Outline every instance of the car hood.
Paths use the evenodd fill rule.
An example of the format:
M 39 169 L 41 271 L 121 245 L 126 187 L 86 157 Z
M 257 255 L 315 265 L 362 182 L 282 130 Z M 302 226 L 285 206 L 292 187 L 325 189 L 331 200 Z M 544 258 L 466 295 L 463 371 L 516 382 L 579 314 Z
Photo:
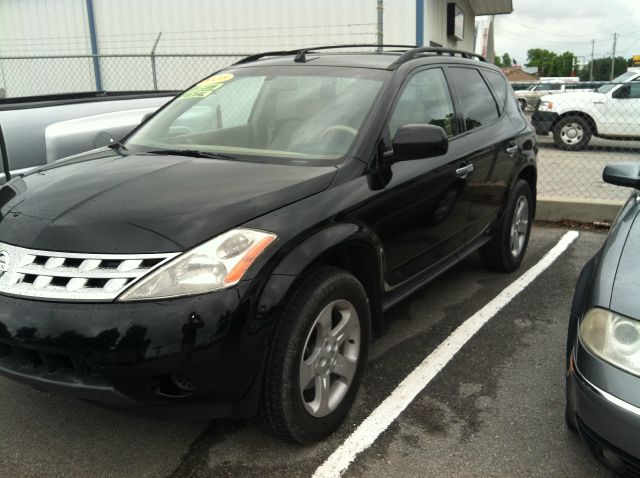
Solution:
M 638 296 L 638 289 L 640 282 L 640 221 L 637 215 L 630 229 L 623 248 L 618 265 L 615 276 L 611 298 L 611 310 L 627 316 L 640 319 L 640 299 Z
M 186 250 L 223 232 L 283 206 L 326 189 L 338 170 L 333 166 L 319 167 L 287 165 L 160 155 L 121 155 L 108 149 L 61 161 L 34 171 L 11 182 L 0 190 L 0 242 L 41 250 L 98 253 L 137 253 L 170 252 Z
M 554 105 L 575 104 L 581 104 L 583 105 L 588 102 L 597 101 L 604 101 L 606 94 L 593 92 L 565 92 L 561 95 L 555 94 L 548 94 L 541 97 L 541 101 L 552 101 Z

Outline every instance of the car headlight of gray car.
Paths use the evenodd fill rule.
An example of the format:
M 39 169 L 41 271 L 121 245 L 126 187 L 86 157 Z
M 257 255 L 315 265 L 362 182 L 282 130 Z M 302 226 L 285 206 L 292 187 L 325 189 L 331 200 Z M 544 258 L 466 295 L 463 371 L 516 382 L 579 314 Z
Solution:
M 604 361 L 635 375 L 640 375 L 640 321 L 630 318 L 602 308 L 592 308 L 585 315 L 580 325 L 579 336 L 582 343 L 590 352 Z
M 120 296 L 119 301 L 130 301 L 160 299 L 206 293 L 231 287 L 239 282 L 247 270 L 257 258 L 276 238 L 276 234 L 248 229 L 234 229 L 218 236 L 184 253 L 136 282 Z

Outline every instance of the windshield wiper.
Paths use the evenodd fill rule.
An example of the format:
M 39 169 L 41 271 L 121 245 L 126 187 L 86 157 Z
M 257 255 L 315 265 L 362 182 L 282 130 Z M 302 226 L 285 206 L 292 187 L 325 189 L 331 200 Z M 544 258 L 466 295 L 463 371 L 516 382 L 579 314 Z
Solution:
M 236 157 L 229 155 L 218 153 L 212 153 L 204 151 L 197 150 L 169 149 L 163 149 L 157 150 L 146 151 L 147 154 L 170 155 L 187 156 L 200 158 L 221 159 L 226 159 L 233 160 L 237 159 Z

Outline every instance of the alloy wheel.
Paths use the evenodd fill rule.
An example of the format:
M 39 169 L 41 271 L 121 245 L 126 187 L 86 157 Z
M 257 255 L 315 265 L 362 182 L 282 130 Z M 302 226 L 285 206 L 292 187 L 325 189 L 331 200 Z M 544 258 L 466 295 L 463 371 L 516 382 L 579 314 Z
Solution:
M 528 230 L 529 222 L 529 205 L 526 196 L 520 196 L 517 201 L 515 206 L 511 225 L 510 236 L 510 250 L 513 257 L 518 257 L 521 253 L 524 247 Z
M 359 316 L 354 305 L 347 300 L 335 300 L 327 305 L 318 315 L 307 338 L 300 366 L 300 392 L 305 409 L 313 417 L 320 418 L 328 415 L 336 409 L 342 401 L 350 388 L 357 368 L 360 351 L 360 341 L 361 337 Z

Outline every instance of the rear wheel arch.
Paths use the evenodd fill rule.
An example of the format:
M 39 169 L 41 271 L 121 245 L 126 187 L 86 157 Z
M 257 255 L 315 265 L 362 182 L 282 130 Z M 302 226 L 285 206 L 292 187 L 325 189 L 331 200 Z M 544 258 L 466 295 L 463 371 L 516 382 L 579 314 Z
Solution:
M 532 195 L 533 199 L 533 217 L 535 218 L 536 207 L 537 181 L 537 171 L 536 167 L 530 164 L 530 165 L 524 167 L 518 174 L 516 181 L 514 181 L 514 186 L 517 181 L 517 179 L 521 179 L 527 182 L 531 190 Z

